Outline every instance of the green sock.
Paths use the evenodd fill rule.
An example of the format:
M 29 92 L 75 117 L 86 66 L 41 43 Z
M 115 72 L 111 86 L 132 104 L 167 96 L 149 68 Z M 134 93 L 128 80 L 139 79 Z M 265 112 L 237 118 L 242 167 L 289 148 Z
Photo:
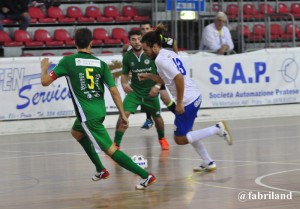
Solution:
M 144 179 L 148 177 L 149 173 L 145 170 L 143 169 L 135 163 L 133 162 L 131 158 L 121 151 L 119 150 L 118 150 L 114 152 L 114 154 L 110 157 L 122 167 L 138 175 Z
M 158 138 L 159 139 L 163 138 L 165 135 L 165 134 L 164 130 L 157 130 Z
M 92 143 L 89 139 L 88 136 L 86 136 L 79 141 L 78 141 L 84 149 L 87 154 L 93 163 L 96 167 L 97 172 L 99 172 L 103 170 L 104 168 L 103 164 L 102 164 L 97 152 L 96 152 Z
M 115 134 L 114 141 L 118 147 L 119 146 L 120 146 L 124 133 L 125 132 L 115 131 Z
M 169 110 L 175 114 L 176 109 L 176 105 L 174 101 L 172 99 L 171 101 L 167 106 L 168 110 Z

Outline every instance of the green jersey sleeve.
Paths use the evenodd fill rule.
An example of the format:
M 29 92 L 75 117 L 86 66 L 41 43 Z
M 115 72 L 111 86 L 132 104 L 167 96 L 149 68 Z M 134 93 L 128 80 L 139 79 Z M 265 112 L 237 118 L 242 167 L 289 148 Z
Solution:
M 67 69 L 69 69 L 65 66 L 67 66 L 66 63 L 67 62 L 65 57 L 63 57 L 55 67 L 53 70 L 57 78 L 67 75 L 68 73 Z
M 103 62 L 104 71 L 103 72 L 104 83 L 106 84 L 107 88 L 109 88 L 115 86 L 115 82 L 111 72 L 108 65 L 107 64 Z
M 128 63 L 129 58 L 128 57 L 128 53 L 126 53 L 123 58 L 122 61 L 122 74 L 126 74 L 125 75 L 129 74 L 130 70 L 130 67 Z

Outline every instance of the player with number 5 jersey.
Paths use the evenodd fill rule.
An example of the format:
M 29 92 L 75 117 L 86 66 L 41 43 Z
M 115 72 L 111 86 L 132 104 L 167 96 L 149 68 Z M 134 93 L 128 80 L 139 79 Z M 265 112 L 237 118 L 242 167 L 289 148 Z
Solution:
M 73 103 L 77 118 L 72 128 L 72 133 L 73 137 L 80 141 L 85 140 L 81 144 L 92 161 L 96 165 L 97 173 L 91 178 L 95 181 L 108 178 L 110 174 L 103 166 L 94 148 L 100 149 L 108 155 L 117 163 L 124 168 L 140 176 L 141 180 L 140 184 L 136 185 L 136 189 L 144 189 L 156 181 L 155 176 L 134 163 L 130 157 L 123 152 L 117 149 L 113 143 L 103 123 L 106 115 L 106 110 L 104 98 L 104 85 L 106 85 L 119 111 L 120 125 L 127 129 L 128 121 L 124 111 L 120 94 L 115 84 L 114 80 L 107 64 L 91 54 L 92 42 L 92 32 L 86 28 L 82 28 L 75 31 L 75 42 L 78 53 L 62 58 L 53 70 L 48 74 L 48 70 L 51 64 L 48 58 L 44 58 L 41 62 L 41 82 L 43 86 L 48 86 L 59 77 L 66 77 L 72 97 Z
M 151 79 L 159 83 L 163 83 L 165 84 L 176 101 L 176 108 L 174 126 L 174 140 L 179 145 L 191 144 L 203 160 L 204 162 L 199 166 L 194 168 L 194 171 L 210 171 L 216 169 L 216 163 L 214 162 L 201 142 L 201 140 L 208 137 L 216 134 L 220 136 L 230 145 L 232 144 L 232 139 L 226 124 L 223 120 L 210 127 L 193 131 L 191 131 L 198 111 L 200 108 L 202 100 L 200 90 L 192 79 L 191 79 L 183 62 L 177 54 L 172 51 L 162 48 L 162 44 L 159 31 L 153 31 L 145 34 L 142 38 L 142 44 L 145 54 L 154 59 L 157 67 L 158 75 L 142 73 L 138 75 L 141 80 Z

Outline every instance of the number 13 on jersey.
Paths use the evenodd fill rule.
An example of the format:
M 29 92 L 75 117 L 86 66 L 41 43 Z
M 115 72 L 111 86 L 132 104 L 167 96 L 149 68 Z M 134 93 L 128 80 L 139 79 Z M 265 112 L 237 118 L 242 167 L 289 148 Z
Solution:
M 182 61 L 178 58 L 172 58 L 172 59 L 178 70 L 182 75 L 186 75 L 186 70 L 183 65 Z

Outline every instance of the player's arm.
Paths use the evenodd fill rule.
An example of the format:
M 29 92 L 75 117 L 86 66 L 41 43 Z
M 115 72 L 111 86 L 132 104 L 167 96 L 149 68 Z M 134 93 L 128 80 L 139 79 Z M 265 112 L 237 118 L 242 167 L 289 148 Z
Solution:
M 139 80 L 145 80 L 150 79 L 161 85 L 162 84 L 164 84 L 164 82 L 159 75 L 148 73 L 139 73 L 138 76 Z
M 121 84 L 124 91 L 124 92 L 128 93 L 133 91 L 133 90 L 130 85 L 129 83 L 130 79 L 129 74 L 122 74 L 121 77 Z
M 174 81 L 176 86 L 177 97 L 176 112 L 179 114 L 185 113 L 184 112 L 183 98 L 184 92 L 184 79 L 182 74 L 180 73 L 178 74 L 174 77 Z
M 173 42 L 173 47 L 172 48 L 175 53 L 178 53 L 178 48 L 176 39 L 174 39 Z
M 156 83 L 151 89 L 149 93 L 150 98 L 151 97 L 154 97 L 158 95 L 159 91 L 161 88 L 161 84 L 160 83 Z
M 55 79 L 48 74 L 48 70 L 51 64 L 49 61 L 49 58 L 44 58 L 41 62 L 41 84 L 44 86 L 49 86 Z
M 123 122 L 123 127 L 126 128 L 127 128 L 129 123 L 124 111 L 121 97 L 119 92 L 116 86 L 114 86 L 109 88 L 110 93 L 119 111 L 120 116 Z

